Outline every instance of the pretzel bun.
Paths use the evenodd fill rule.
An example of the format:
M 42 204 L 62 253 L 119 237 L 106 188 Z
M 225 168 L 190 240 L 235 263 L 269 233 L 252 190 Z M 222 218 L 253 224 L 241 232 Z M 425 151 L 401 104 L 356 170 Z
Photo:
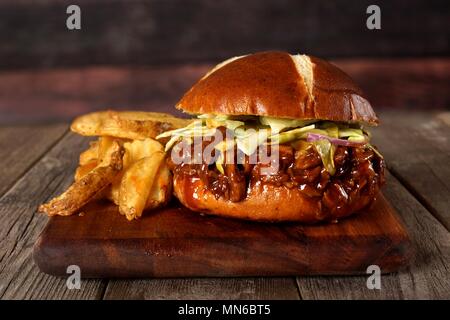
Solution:
M 245 116 L 251 115 L 306 120 L 323 120 L 349 122 L 356 122 L 369 125 L 377 125 L 378 119 L 370 104 L 360 89 L 349 76 L 335 66 L 318 58 L 304 55 L 293 55 L 283 52 L 263 52 L 229 59 L 216 66 L 201 79 L 183 96 L 175 107 L 191 114 L 203 114 Z M 190 166 L 184 175 L 181 166 L 174 168 L 174 193 L 183 205 L 194 211 L 229 217 L 261 221 L 295 221 L 307 223 L 337 220 L 357 212 L 371 203 L 375 198 L 380 187 L 384 182 L 384 161 L 371 151 L 366 155 L 363 148 L 346 152 L 351 169 L 346 171 L 346 176 L 339 175 L 329 178 L 329 183 L 319 186 L 322 182 L 316 183 L 313 189 L 320 192 L 309 192 L 308 185 L 296 185 L 264 183 L 255 178 L 253 171 L 235 184 L 230 179 L 224 187 L 229 195 L 217 194 L 217 185 L 206 185 L 209 181 L 204 179 L 205 173 L 189 174 Z M 241 192 L 238 200 L 230 201 L 232 192 Z M 317 178 L 317 167 L 316 176 L 312 176 L 311 181 Z M 246 184 L 244 189 L 242 185 L 243 180 Z
M 361 90 L 348 75 L 332 64 L 315 57 L 304 55 L 293 55 L 283 52 L 263 52 L 229 59 L 216 66 L 194 85 L 182 98 L 175 107 L 188 113 L 195 114 L 207 113 L 212 114 L 269 116 L 282 118 L 309 119 L 316 119 L 336 121 L 353 121 L 373 125 L 378 124 L 378 118 Z

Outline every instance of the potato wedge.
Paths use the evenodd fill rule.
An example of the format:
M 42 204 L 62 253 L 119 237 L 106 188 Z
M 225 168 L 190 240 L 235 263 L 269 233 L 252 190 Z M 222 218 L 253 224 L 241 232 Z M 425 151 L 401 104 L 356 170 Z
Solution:
M 111 137 L 101 137 L 96 141 L 91 142 L 89 148 L 80 154 L 79 166 L 76 170 L 74 179 L 77 181 L 91 171 L 98 165 L 100 165 L 106 161 L 108 161 L 108 153 L 112 146 L 115 141 L 121 144 L 120 141 Z
M 163 161 L 154 180 L 150 193 L 147 199 L 147 202 L 144 209 L 153 209 L 159 207 L 168 203 L 171 197 L 173 185 L 172 180 L 172 176 L 167 166 L 164 161 Z
M 71 126 L 71 130 L 82 135 L 89 136 L 109 136 L 130 139 L 137 139 L 154 138 L 162 132 L 187 126 L 193 120 L 188 120 L 175 117 L 169 114 L 151 112 L 125 111 L 121 112 L 117 111 L 100 111 L 83 115 L 75 119 Z
M 119 143 L 121 146 L 121 143 L 113 138 L 108 136 L 101 136 L 103 137 L 99 137 L 97 151 L 97 157 L 99 165 L 108 161 L 108 153 L 114 143 Z
M 90 147 L 86 150 L 81 153 L 79 157 L 79 165 L 82 166 L 94 160 L 96 161 L 98 158 L 98 141 L 94 141 L 90 142 Z
M 118 142 L 114 142 L 108 152 L 108 161 L 98 166 L 80 179 L 72 184 L 64 193 L 39 207 L 39 211 L 47 214 L 50 216 L 58 215 L 65 216 L 70 215 L 75 213 L 112 182 L 115 176 L 122 170 L 124 149 Z
M 139 218 L 146 206 L 148 197 L 149 197 L 152 185 L 165 156 L 164 152 L 158 151 L 149 156 L 141 159 L 131 165 L 126 171 L 121 181 L 119 195 L 119 209 L 120 213 L 125 215 L 128 220 Z
M 94 169 L 98 165 L 98 161 L 95 159 L 94 159 L 78 167 L 75 172 L 74 179 L 76 181 L 78 181 Z
M 150 138 L 142 140 L 136 140 L 129 142 L 124 143 L 125 154 L 124 155 L 124 168 L 127 168 L 134 163 L 142 158 L 150 156 L 156 152 L 164 152 L 164 148 L 162 144 L 155 140 Z
M 115 179 L 109 188 L 108 192 L 106 196 L 106 197 L 116 205 L 118 206 L 119 205 L 120 189 L 120 185 L 123 174 L 122 174 L 120 178 L 121 179 Z
M 122 178 L 127 169 L 134 163 L 141 159 L 145 157 L 151 156 L 154 152 L 163 152 L 165 148 L 157 141 L 149 138 L 142 140 L 136 140 L 129 142 L 125 142 L 124 145 L 125 153 L 123 159 L 123 172 L 117 175 L 112 184 L 108 193 L 107 198 L 113 202 L 117 205 L 119 205 L 119 200 L 120 186 Z
M 145 209 L 153 209 L 161 206 L 168 203 L 171 198 L 173 188 L 172 177 L 170 172 L 163 160 L 161 167 L 160 167 L 151 187 L 151 190 L 145 205 Z M 117 205 L 119 205 L 120 185 L 122 174 L 119 174 L 107 191 L 106 197 L 111 201 Z

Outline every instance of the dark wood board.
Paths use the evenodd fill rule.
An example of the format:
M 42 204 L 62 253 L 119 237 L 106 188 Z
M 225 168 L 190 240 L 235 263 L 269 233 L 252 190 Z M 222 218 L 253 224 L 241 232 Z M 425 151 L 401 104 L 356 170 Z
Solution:
M 273 224 L 249 222 L 201 215 L 191 212 L 177 204 L 149 213 L 140 220 L 127 222 L 114 205 L 103 201 L 91 204 L 83 209 L 83 214 L 69 217 L 55 217 L 50 220 L 34 247 L 34 259 L 41 271 L 55 275 L 66 275 L 67 266 L 74 264 L 80 266 L 83 277 L 90 278 L 115 277 L 187 277 L 204 276 L 209 277 L 315 275 L 364 274 L 368 266 L 374 264 L 380 266 L 383 273 L 392 272 L 408 264 L 412 254 L 412 247 L 408 236 L 394 209 L 381 195 L 372 207 L 359 215 L 334 224 L 308 226 L 296 224 Z

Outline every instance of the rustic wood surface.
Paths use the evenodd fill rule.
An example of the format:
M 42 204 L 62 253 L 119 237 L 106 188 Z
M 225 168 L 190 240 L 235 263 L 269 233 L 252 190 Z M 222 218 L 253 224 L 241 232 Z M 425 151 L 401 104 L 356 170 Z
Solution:
M 62 191 L 70 183 L 80 150 L 86 146 L 88 140 L 68 133 L 61 139 L 50 135 L 47 147 L 54 144 L 50 151 L 40 158 L 35 156 L 32 163 L 25 166 L 19 163 L 25 161 L 35 152 L 29 148 L 22 148 L 16 162 L 9 162 L 9 167 L 32 167 L 24 173 L 17 175 L 17 170 L 5 171 L 4 178 L 11 174 L 17 179 L 0 198 L 0 294 L 0 298 L 57 299 L 79 298 L 84 299 L 115 299 L 138 298 L 158 299 L 229 298 L 318 299 L 379 298 L 412 299 L 421 298 L 450 299 L 450 280 L 448 276 L 450 263 L 450 232 L 445 227 L 449 210 L 441 202 L 449 199 L 441 189 L 450 178 L 440 159 L 435 164 L 431 155 L 420 159 L 430 169 L 424 169 L 425 165 L 412 166 L 417 150 L 437 154 L 448 154 L 449 144 L 444 135 L 433 136 L 402 129 L 408 123 L 408 118 L 421 120 L 429 125 L 424 128 L 439 128 L 439 133 L 449 116 L 445 114 L 407 112 L 397 114 L 381 113 L 386 126 L 375 130 L 374 141 L 385 154 L 392 174 L 384 193 L 400 214 L 414 243 L 416 254 L 410 267 L 400 272 L 382 276 L 382 290 L 372 291 L 366 288 L 366 276 L 342 277 L 256 278 L 204 279 L 199 278 L 187 279 L 113 280 L 83 280 L 81 290 L 67 290 L 64 278 L 53 277 L 40 273 L 32 260 L 32 246 L 48 220 L 35 212 L 37 205 Z M 394 141 L 409 141 L 409 144 L 401 144 Z M 401 169 L 403 164 L 409 169 Z
M 396 112 L 386 112 L 381 115 L 382 127 L 373 130 L 374 140 L 384 152 L 390 170 L 426 208 L 434 214 L 449 231 L 450 228 L 450 125 L 445 123 L 445 119 L 450 113 L 442 113 L 438 116 L 431 117 L 425 111 L 407 114 Z
M 2 227 L 0 231 L 1 246 L 0 257 L 0 296 L 5 299 L 10 298 L 18 299 L 27 298 L 81 298 L 86 299 L 99 297 L 106 283 L 96 280 L 83 283 L 83 290 L 66 290 L 65 279 L 50 277 L 40 272 L 32 260 L 32 251 L 34 243 L 41 232 L 47 221 L 46 217 L 36 212 L 36 207 L 42 202 L 55 195 L 68 186 L 71 182 L 79 152 L 87 146 L 87 139 L 68 133 L 64 138 L 60 140 L 52 150 L 46 154 L 5 193 L 0 199 L 0 223 Z M 23 149 L 23 154 L 17 157 L 17 163 L 30 156 L 29 149 Z M 56 140 L 50 136 L 49 140 Z
M 23 125 L 21 126 L 12 126 L 2 127 L 0 131 L 0 148 L 1 152 L 0 163 L 0 175 L 1 179 L 0 190 L 0 196 L 11 187 L 13 183 L 17 181 L 19 177 L 23 174 L 46 152 L 51 148 L 68 129 L 66 125 L 38 125 L 30 126 Z M 25 153 L 28 157 L 21 158 Z
M 297 286 L 294 278 L 267 277 L 263 278 L 203 278 L 181 279 L 153 279 L 131 280 L 110 280 L 105 292 L 104 299 L 112 300 L 119 299 L 219 299 L 224 300 L 245 299 L 266 300 L 270 299 L 279 300 L 295 300 L 300 299 Z
M 0 124 L 57 121 L 68 121 L 75 116 L 92 111 L 109 108 L 118 109 L 137 109 L 167 112 L 183 115 L 172 107 L 184 93 L 214 65 L 212 64 L 184 64 L 177 65 L 146 67 L 106 67 L 94 66 L 83 68 L 39 69 L 7 71 L 0 72 Z M 377 111 L 383 108 L 407 108 L 408 110 L 424 108 L 443 109 L 450 105 L 450 97 L 448 90 L 450 83 L 450 59 L 442 58 L 402 59 L 358 59 L 337 59 L 332 61 L 349 74 L 362 88 Z

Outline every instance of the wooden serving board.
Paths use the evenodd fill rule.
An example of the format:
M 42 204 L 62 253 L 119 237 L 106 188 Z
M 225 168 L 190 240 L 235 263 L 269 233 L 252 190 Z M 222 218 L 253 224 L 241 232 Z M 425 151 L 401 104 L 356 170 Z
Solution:
M 202 215 L 190 211 L 177 203 L 157 211 L 147 213 L 142 219 L 130 222 L 120 215 L 116 207 L 108 202 L 92 203 L 82 210 L 84 214 L 67 217 L 55 217 L 50 219 L 34 248 L 34 260 L 42 271 L 54 275 L 66 275 L 67 266 L 74 264 L 80 266 L 82 277 L 184 277 L 205 276 L 210 277 L 249 276 L 323 275 L 356 274 L 365 273 L 369 265 L 378 265 L 383 273 L 392 272 L 406 265 L 412 255 L 412 246 L 406 231 L 391 205 L 381 195 L 372 208 L 356 216 L 345 219 L 336 224 L 306 226 L 292 223 L 276 224 L 250 222 Z

